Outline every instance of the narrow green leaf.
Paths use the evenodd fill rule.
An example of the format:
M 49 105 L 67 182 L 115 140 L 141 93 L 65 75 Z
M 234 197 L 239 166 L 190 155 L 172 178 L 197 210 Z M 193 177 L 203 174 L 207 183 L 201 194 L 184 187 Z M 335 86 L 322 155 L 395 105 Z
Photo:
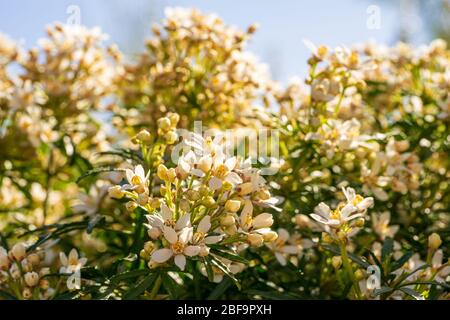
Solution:
M 425 298 L 419 293 L 409 288 L 405 287 L 398 289 L 410 296 L 417 300 L 425 300 Z
M 158 274 L 154 273 L 152 273 L 144 278 L 144 279 L 135 286 L 131 288 L 130 289 L 123 297 L 124 300 L 133 300 L 137 298 L 154 283 Z

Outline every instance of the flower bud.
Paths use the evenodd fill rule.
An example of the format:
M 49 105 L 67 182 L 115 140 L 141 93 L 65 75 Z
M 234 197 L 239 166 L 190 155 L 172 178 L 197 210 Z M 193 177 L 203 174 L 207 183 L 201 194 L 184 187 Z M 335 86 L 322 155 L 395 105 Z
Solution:
M 144 206 L 148 203 L 149 199 L 149 196 L 145 193 L 141 193 L 143 194 L 139 194 L 138 198 L 137 202 L 138 200 L 139 205 Z
M 234 225 L 235 225 L 235 220 L 234 216 L 230 215 L 226 215 L 220 218 L 220 225 L 224 227 L 228 227 Z
M 157 174 L 160 179 L 164 181 L 166 181 L 168 179 L 167 174 L 168 174 L 168 170 L 166 166 L 162 164 L 160 164 L 157 169 Z
M 21 243 L 16 243 L 12 248 L 10 252 L 13 258 L 17 261 L 21 261 L 25 257 L 26 253 L 26 247 Z
M 176 172 L 174 168 L 172 168 L 167 171 L 167 180 L 172 183 L 175 180 L 176 176 Z
M 117 186 L 113 186 L 108 189 L 108 193 L 110 197 L 116 199 L 120 199 L 124 197 L 125 193 L 120 186 L 116 185 Z
M 340 268 L 342 264 L 342 260 L 340 256 L 334 256 L 331 261 L 331 263 L 335 269 L 339 269 Z
M 47 279 L 43 279 L 39 281 L 39 287 L 43 290 L 47 290 L 49 287 L 49 281 Z
M 1 254 L 0 252 L 0 270 L 6 271 L 10 266 L 10 261 L 7 255 Z
M 172 113 L 168 114 L 168 117 L 170 121 L 171 125 L 171 127 L 176 127 L 180 119 L 180 116 L 176 113 Z
M 204 257 L 208 255 L 209 255 L 210 250 L 209 247 L 205 246 L 201 246 L 200 248 L 199 255 L 200 257 Z
M 231 212 L 234 213 L 238 211 L 241 205 L 241 202 L 238 200 L 228 200 L 225 204 L 225 209 L 227 212 Z
M 141 256 L 139 257 L 145 260 L 149 260 L 150 256 L 150 255 L 147 251 L 146 252 L 143 248 L 140 252 L 139 256 Z
M 133 201 L 128 201 L 130 202 L 127 202 L 125 206 L 127 210 L 127 211 L 131 212 L 135 210 L 136 209 L 138 205 L 137 203 Z
M 39 264 L 41 260 L 38 254 L 34 253 L 33 253 L 29 255 L 28 254 L 27 260 L 34 266 L 40 265 Z
M 26 286 L 32 287 L 36 286 L 39 282 L 39 275 L 35 272 L 27 272 L 24 277 L 25 283 L 28 285 Z
M 157 268 L 159 265 L 160 264 L 153 260 L 150 260 L 147 265 L 149 265 L 147 266 L 151 269 Z
M 240 195 L 246 195 L 252 192 L 253 190 L 253 184 L 251 182 L 247 182 L 242 184 L 237 187 L 237 191 L 239 194 Z
M 195 190 L 188 190 L 186 194 L 186 196 L 188 199 L 188 200 L 192 201 L 196 201 L 200 199 L 200 197 L 201 197 L 199 192 Z
M 265 242 L 270 242 L 274 241 L 278 238 L 278 234 L 274 231 L 270 231 L 268 232 L 263 235 L 264 241 Z
M 357 269 L 354 274 L 357 282 L 358 281 L 359 281 L 364 279 L 365 277 L 365 272 L 363 270 L 359 269 Z
M 144 129 L 145 130 L 141 130 L 136 136 L 136 138 L 142 142 L 150 142 L 151 140 L 151 136 L 150 132 Z
M 213 208 L 216 204 L 216 203 L 213 197 L 209 196 L 207 197 L 202 200 L 202 204 L 206 207 L 209 208 Z
M 274 222 L 272 214 L 266 213 L 262 213 L 253 218 L 253 227 L 254 229 L 267 228 L 271 226 L 272 226 L 273 222 Z
M 364 218 L 359 218 L 357 219 L 356 219 L 354 224 L 355 224 L 356 227 L 360 228 L 364 227 L 365 222 Z
M 39 272 L 39 276 L 42 277 L 46 275 L 50 274 L 50 269 L 47 267 L 43 268 L 42 267 L 40 271 Z
M 171 130 L 164 135 L 164 139 L 165 139 L 167 144 L 170 145 L 174 144 L 178 139 L 179 137 L 177 133 L 175 131 Z
M 248 243 L 252 246 L 255 247 L 259 247 L 263 245 L 264 241 L 264 239 L 262 235 L 254 233 L 250 233 L 252 234 L 248 234 L 247 239 Z
M 164 131 L 168 131 L 171 127 L 171 122 L 169 118 L 165 117 L 158 119 L 157 122 L 158 128 L 159 128 Z
M 428 238 L 428 245 L 431 250 L 435 250 L 439 248 L 442 243 L 442 241 L 440 237 L 437 233 L 432 233 Z
M 161 204 L 161 199 L 159 198 L 152 198 L 149 202 L 150 206 L 154 209 L 156 209 L 160 208 Z
M 147 253 L 151 254 L 155 249 L 156 248 L 154 243 L 151 241 L 147 241 L 144 245 L 144 249 Z
M 22 291 L 22 295 L 24 299 L 30 299 L 32 296 L 32 292 L 30 288 L 26 288 Z
M 270 191 L 264 189 L 259 191 L 258 190 L 257 197 L 262 200 L 266 200 L 270 199 L 271 196 Z

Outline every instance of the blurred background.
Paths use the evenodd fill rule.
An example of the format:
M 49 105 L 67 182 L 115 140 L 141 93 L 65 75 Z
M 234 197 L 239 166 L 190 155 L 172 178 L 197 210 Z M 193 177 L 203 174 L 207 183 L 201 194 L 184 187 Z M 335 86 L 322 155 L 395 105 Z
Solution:
M 248 0 L 244 1 L 216 0 L 27 0 L 8 1 L 0 0 L 0 32 L 8 35 L 26 47 L 35 46 L 37 40 L 45 35 L 45 26 L 55 21 L 66 22 L 78 11 L 81 23 L 90 27 L 98 26 L 110 36 L 109 42 L 115 42 L 131 58 L 142 49 L 144 39 L 149 36 L 151 24 L 160 21 L 164 15 L 164 8 L 168 6 L 195 7 L 205 12 L 216 13 L 227 23 L 243 28 L 255 22 L 259 24 L 260 28 L 247 48 L 252 51 L 264 62 L 268 63 L 274 79 L 284 82 L 294 76 L 303 76 L 306 70 L 306 62 L 309 52 L 301 40 L 308 39 L 317 44 L 325 44 L 331 47 L 373 41 L 390 45 L 400 40 L 419 45 L 437 37 L 450 40 L 450 0 L 343 0 L 339 1 L 327 0 L 304 1 L 290 0 Z

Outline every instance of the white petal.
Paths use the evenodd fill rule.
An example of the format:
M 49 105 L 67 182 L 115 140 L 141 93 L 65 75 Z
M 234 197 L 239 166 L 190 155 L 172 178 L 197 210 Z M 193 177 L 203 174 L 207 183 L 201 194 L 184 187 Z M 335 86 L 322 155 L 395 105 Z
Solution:
M 145 172 L 142 166 L 143 165 L 139 165 L 135 167 L 135 174 L 143 180 L 141 181 L 145 181 Z
M 241 178 L 238 174 L 234 172 L 231 172 L 226 176 L 225 181 L 229 182 L 233 185 L 237 185 L 242 183 L 243 182 Z
M 206 245 L 207 244 L 214 244 L 219 242 L 223 239 L 224 235 L 221 235 L 217 236 L 211 236 L 205 237 L 204 241 Z
M 191 225 L 190 219 L 191 215 L 188 213 L 189 214 L 185 214 L 179 218 L 175 226 L 176 231 L 177 230 L 180 230 Z
M 183 252 L 186 256 L 190 256 L 190 257 L 198 255 L 200 251 L 200 247 L 198 246 L 187 246 L 184 250 L 184 252 Z
M 357 208 L 351 204 L 346 204 L 341 210 L 341 214 L 344 219 L 346 218 L 353 213 L 357 211 Z
M 283 254 L 279 253 L 280 252 L 275 252 L 275 256 L 279 263 L 283 266 L 285 266 L 287 263 L 287 261 Z
M 286 229 L 282 228 L 279 228 L 277 231 L 278 235 L 278 239 L 283 241 L 286 242 L 289 238 L 290 237 L 289 233 Z
M 176 255 L 174 259 L 176 265 L 183 271 L 184 271 L 186 263 L 186 259 L 184 255 L 180 254 L 178 255 Z
M 151 259 L 158 263 L 162 263 L 168 260 L 172 257 L 173 253 L 174 252 L 170 249 L 164 248 L 165 249 L 161 249 L 157 250 L 152 254 Z
M 68 264 L 68 260 L 66 254 L 64 252 L 60 252 L 60 260 L 62 265 L 67 266 Z
M 148 215 L 146 216 L 147 220 L 152 227 L 159 227 L 159 228 L 163 226 L 164 222 L 162 218 L 158 215 Z
M 329 207 L 329 206 L 322 202 L 317 206 L 315 207 L 314 212 L 319 215 L 325 218 L 329 218 L 331 211 Z
M 207 216 L 203 217 L 198 226 L 197 231 L 197 232 L 201 232 L 204 233 L 208 232 L 211 227 L 210 218 L 210 216 L 206 215 Z
M 167 240 L 168 242 L 172 244 L 176 243 L 178 239 L 177 234 L 175 230 L 169 227 L 166 227 L 166 225 L 163 229 L 164 236 Z
M 245 200 L 244 208 L 243 208 L 241 213 L 240 216 L 240 223 L 243 227 L 248 219 L 248 216 L 252 216 L 253 210 L 253 205 L 251 201 L 249 200 Z
M 297 246 L 289 245 L 285 245 L 287 246 L 282 247 L 281 251 L 284 253 L 292 254 L 294 255 L 299 253 L 299 248 Z
M 132 184 L 132 179 L 134 175 L 134 172 L 132 170 L 128 169 L 125 170 L 126 174 L 126 177 L 129 183 Z
M 256 229 L 261 228 L 271 227 L 274 221 L 273 220 L 272 214 L 266 213 L 262 213 L 253 218 L 253 227 Z
M 213 191 L 215 191 L 221 188 L 222 186 L 222 180 L 216 177 L 212 177 L 209 181 L 208 184 L 209 188 Z
M 178 239 L 181 242 L 186 244 L 187 243 L 190 241 L 191 241 L 193 234 L 193 229 L 192 227 L 189 227 L 182 229 L 179 234 Z
M 164 221 L 171 220 L 173 216 L 172 217 L 172 212 L 171 210 L 166 204 L 162 203 L 161 206 L 161 215 L 164 220 Z
M 328 220 L 319 215 L 315 214 L 310 214 L 311 218 L 312 218 L 318 222 L 319 222 L 323 224 L 327 224 L 328 222 Z

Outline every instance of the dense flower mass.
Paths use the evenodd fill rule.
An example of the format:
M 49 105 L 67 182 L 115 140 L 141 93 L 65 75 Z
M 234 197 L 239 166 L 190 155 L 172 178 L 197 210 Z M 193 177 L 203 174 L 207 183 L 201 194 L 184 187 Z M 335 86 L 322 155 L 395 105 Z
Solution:
M 105 35 L 98 29 L 56 24 L 47 28 L 47 36 L 37 47 L 27 51 L 6 36 L 0 35 L 0 274 L 0 299 L 423 299 L 450 299 L 449 168 L 450 53 L 444 40 L 434 40 L 430 45 L 414 48 L 402 42 L 391 48 L 371 43 L 350 48 L 318 46 L 304 41 L 311 52 L 308 74 L 283 85 L 272 80 L 267 68 L 244 47 L 257 27 L 251 25 L 245 32 L 228 25 L 217 16 L 193 9 L 167 8 L 164 23 L 154 26 L 144 52 L 131 62 L 125 62 L 118 47 L 104 47 Z

